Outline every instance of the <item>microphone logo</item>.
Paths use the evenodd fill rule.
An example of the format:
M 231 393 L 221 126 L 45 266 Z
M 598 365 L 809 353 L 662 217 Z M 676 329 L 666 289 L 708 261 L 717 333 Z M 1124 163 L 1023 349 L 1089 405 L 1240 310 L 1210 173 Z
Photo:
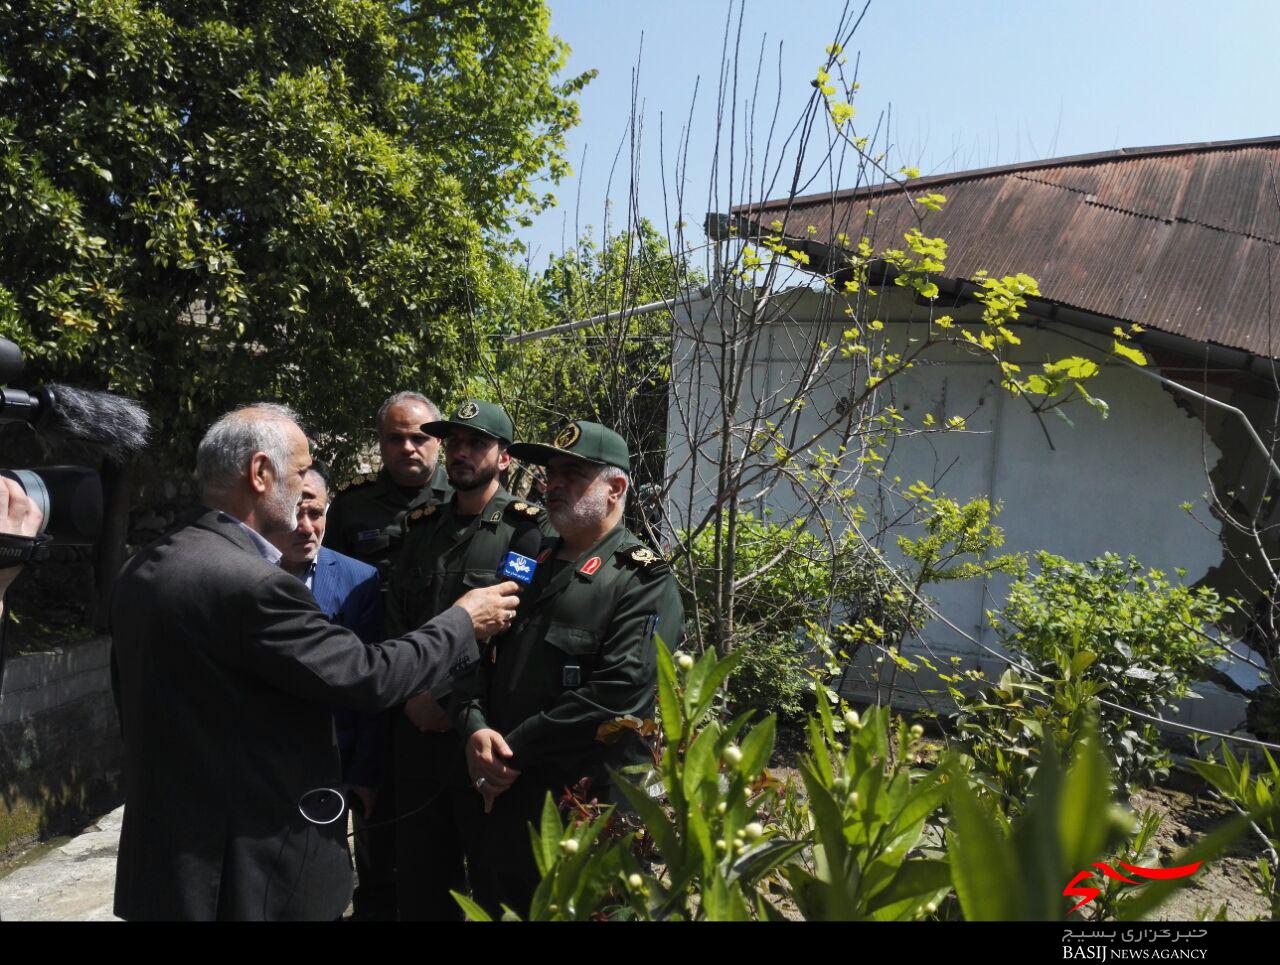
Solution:
M 510 550 L 505 559 L 501 571 L 502 575 L 527 586 L 532 582 L 537 565 L 535 560 Z

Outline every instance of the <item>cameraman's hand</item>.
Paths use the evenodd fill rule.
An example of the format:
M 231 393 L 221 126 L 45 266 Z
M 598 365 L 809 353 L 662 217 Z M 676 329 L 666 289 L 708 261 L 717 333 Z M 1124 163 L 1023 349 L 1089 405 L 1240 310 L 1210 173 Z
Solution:
M 0 477 L 0 532 L 23 536 L 34 537 L 38 532 L 43 519 L 42 514 L 17 482 L 6 477 Z M 0 599 L 20 572 L 21 567 L 9 567 L 0 570 Z
M 477 640 L 482 640 L 509 628 L 519 602 L 517 593 L 519 585 L 512 580 L 495 586 L 473 589 L 457 600 L 455 604 L 468 612 L 472 620 Z

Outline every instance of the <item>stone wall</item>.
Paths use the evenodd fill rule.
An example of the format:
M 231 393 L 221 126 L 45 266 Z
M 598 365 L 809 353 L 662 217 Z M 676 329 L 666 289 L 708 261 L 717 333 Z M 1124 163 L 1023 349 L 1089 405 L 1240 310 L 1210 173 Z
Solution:
M 82 643 L 8 659 L 0 692 L 0 857 L 40 839 L 79 830 L 86 821 L 115 807 L 121 800 L 122 741 L 111 692 L 109 662 L 110 638 L 100 636 Z

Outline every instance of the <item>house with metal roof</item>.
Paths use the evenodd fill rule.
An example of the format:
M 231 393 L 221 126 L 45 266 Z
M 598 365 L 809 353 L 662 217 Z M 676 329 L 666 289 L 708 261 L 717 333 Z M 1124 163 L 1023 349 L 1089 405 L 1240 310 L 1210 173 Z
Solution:
M 707 219 L 708 234 L 727 247 L 771 235 L 802 256 L 813 283 L 781 292 L 769 302 L 776 321 L 747 381 L 746 401 L 790 392 L 787 379 L 806 350 L 837 337 L 844 322 L 829 294 L 850 272 L 850 249 L 864 237 L 876 251 L 898 244 L 909 228 L 946 240 L 949 250 L 937 297 L 926 301 L 888 283 L 893 272 L 881 264 L 881 301 L 876 310 L 890 337 L 906 341 L 913 327 L 943 309 L 961 323 L 977 318 L 974 277 L 1029 274 L 1040 288 L 1022 315 L 1011 360 L 1027 367 L 1069 355 L 1085 355 L 1103 366 L 1092 390 L 1109 404 L 1109 417 L 1081 405 L 1066 420 L 1044 419 L 1002 388 L 993 364 L 956 349 L 896 379 L 894 405 L 906 418 L 964 416 L 966 432 L 905 439 L 895 445 L 893 473 L 961 499 L 984 494 L 1002 503 L 1007 550 L 1048 551 L 1080 562 L 1111 551 L 1256 603 L 1271 581 L 1251 531 L 1270 525 L 1280 473 L 1273 455 L 1280 390 L 1280 137 L 1247 140 L 1133 149 L 1025 163 L 740 205 Z M 996 669 L 975 643 L 994 644 L 986 613 L 1001 600 L 1007 580 L 937 586 L 933 595 L 963 634 L 930 631 L 932 648 Z M 677 320 L 671 411 L 687 424 L 710 400 L 701 363 L 691 361 L 721 321 L 706 298 L 688 304 Z M 1243 719 L 1242 692 L 1258 685 L 1257 670 L 1237 661 L 1181 710 L 1186 721 L 1203 727 L 1230 728 Z M 708 497 L 688 466 L 692 440 L 673 429 L 668 460 L 676 527 Z M 1137 324 L 1133 341 L 1150 363 L 1141 369 L 1110 354 L 1113 329 Z M 770 492 L 760 506 L 787 511 L 787 493 Z M 936 211 L 913 199 L 933 192 L 947 199 Z M 823 386 L 815 384 L 814 426 L 821 417 Z M 825 404 L 840 405 L 838 378 Z M 1206 505 L 1211 482 L 1220 507 Z M 1231 513 L 1251 526 L 1232 525 Z

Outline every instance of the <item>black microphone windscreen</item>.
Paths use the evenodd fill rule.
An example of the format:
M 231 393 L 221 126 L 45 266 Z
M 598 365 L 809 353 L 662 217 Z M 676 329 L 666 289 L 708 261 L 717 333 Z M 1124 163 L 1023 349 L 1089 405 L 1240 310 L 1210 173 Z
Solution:
M 536 558 L 541 548 L 543 535 L 540 529 L 534 525 L 517 534 L 509 546 L 509 550 L 530 558 Z
M 147 446 L 150 433 L 150 419 L 145 409 L 136 402 L 108 393 L 51 383 L 42 394 L 48 410 L 41 427 L 66 438 L 93 446 L 114 462 L 121 463 Z

